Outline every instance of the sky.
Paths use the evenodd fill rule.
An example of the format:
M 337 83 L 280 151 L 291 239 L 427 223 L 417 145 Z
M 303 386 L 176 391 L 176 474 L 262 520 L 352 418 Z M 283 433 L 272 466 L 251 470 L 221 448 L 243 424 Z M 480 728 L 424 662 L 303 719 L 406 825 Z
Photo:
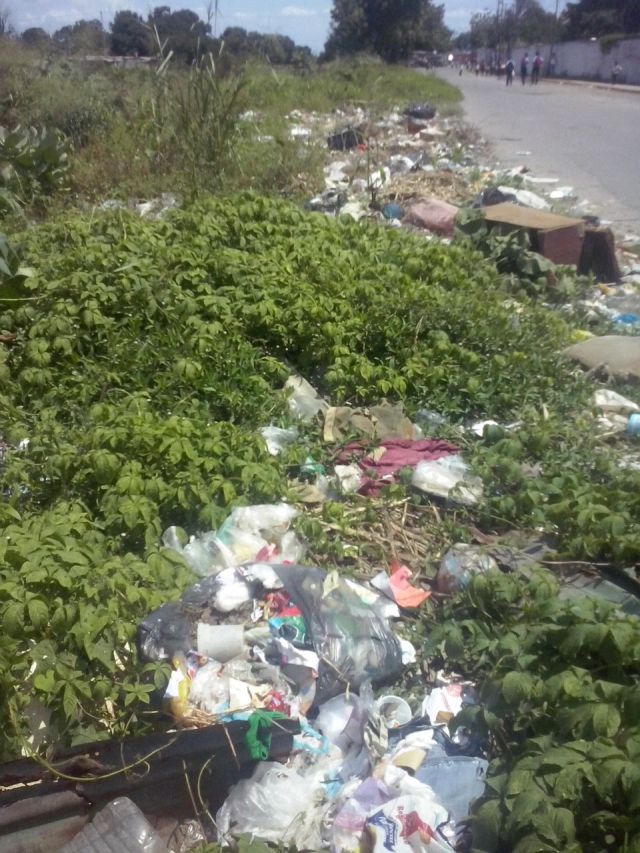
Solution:
M 315 53 L 321 51 L 328 33 L 332 0 L 219 0 L 218 33 L 231 25 L 261 32 L 277 32 L 291 37 L 297 44 L 310 46 Z M 207 0 L 2 0 L 11 10 L 11 22 L 18 31 L 34 26 L 41 27 L 51 32 L 77 20 L 100 18 L 107 28 L 118 8 L 124 8 L 139 12 L 144 16 L 156 5 L 169 5 L 172 9 L 189 8 L 206 18 Z M 483 0 L 445 0 L 445 23 L 456 33 L 467 29 L 471 13 L 494 10 L 495 6 Z M 542 0 L 546 9 L 553 9 L 554 0 Z

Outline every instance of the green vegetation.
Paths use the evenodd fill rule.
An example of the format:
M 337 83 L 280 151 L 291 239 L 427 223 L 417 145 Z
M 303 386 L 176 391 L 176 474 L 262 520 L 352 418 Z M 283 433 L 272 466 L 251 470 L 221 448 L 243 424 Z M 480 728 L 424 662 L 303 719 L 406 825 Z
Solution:
M 430 244 L 393 231 L 305 214 L 289 204 L 249 195 L 207 201 L 153 223 L 122 213 L 62 220 L 31 231 L 19 248 L 33 275 L 22 280 L 19 300 L 4 302 L 0 328 L 15 337 L 4 354 L 1 433 L 13 444 L 28 436 L 28 450 L 8 454 L 2 478 L 7 499 L 0 509 L 10 535 L 3 543 L 5 569 L 0 594 L 4 634 L 5 715 L 16 715 L 27 694 L 9 686 L 21 684 L 35 662 L 33 692 L 52 710 L 63 740 L 110 732 L 122 726 L 126 695 L 152 677 L 160 676 L 137 667 L 132 642 L 135 621 L 156 602 L 178 592 L 189 577 L 158 545 L 163 528 L 175 522 L 191 530 L 217 525 L 233 503 L 277 500 L 288 490 L 283 472 L 303 459 L 303 444 L 282 460 L 268 456 L 256 429 L 284 417 L 283 379 L 298 370 L 336 402 L 372 403 L 383 397 L 404 400 L 410 411 L 425 404 L 455 420 L 482 415 L 526 420 L 527 429 L 492 446 L 476 448 L 476 463 L 488 484 L 487 524 L 544 524 L 570 547 L 598 555 L 638 553 L 637 472 L 619 472 L 606 452 L 597 466 L 579 429 L 570 444 L 561 420 L 586 398 L 586 382 L 573 378 L 556 353 L 571 333 L 562 320 L 524 298 L 516 321 L 494 268 L 469 249 Z M 542 461 L 546 477 L 528 479 L 523 461 Z M 48 654 L 41 660 L 31 647 L 37 638 Z M 70 668 L 67 681 L 57 671 L 58 663 Z M 586 414 L 584 433 L 593 436 Z
M 369 50 L 390 61 L 395 61 L 407 57 L 415 50 L 443 51 L 448 47 L 452 33 L 444 24 L 444 5 L 437 6 L 430 0 L 334 0 L 331 16 L 332 20 L 331 31 L 325 47 L 324 56 L 330 59 Z
M 0 214 L 19 211 L 22 206 L 33 201 L 41 195 L 66 188 L 69 165 L 68 146 L 61 132 L 57 130 L 40 130 L 18 127 L 10 132 L 0 126 L 0 160 L 2 167 L 0 174 Z
M 393 106 L 402 107 L 409 100 L 428 100 L 445 109 L 455 108 L 460 96 L 454 88 L 436 78 L 420 76 L 405 68 L 389 68 L 375 59 L 365 58 L 327 64 L 314 73 L 256 63 L 234 68 L 225 51 L 219 56 L 206 54 L 188 70 L 169 58 L 158 72 L 151 69 L 86 68 L 76 63 L 53 62 L 34 75 L 38 55 L 10 42 L 8 55 L 0 54 L 0 123 L 11 129 L 18 125 L 57 129 L 73 144 L 69 169 L 70 194 L 59 198 L 59 204 L 75 205 L 80 200 L 146 198 L 168 191 L 189 197 L 212 191 L 252 188 L 270 193 L 307 198 L 322 186 L 321 173 L 324 157 L 321 145 L 309 145 L 305 140 L 292 138 L 286 115 L 294 109 L 327 113 L 336 108 L 359 104 L 375 119 Z M 247 113 L 247 120 L 236 121 L 241 113 Z
M 589 404 L 594 385 L 559 355 L 575 330 L 557 307 L 580 296 L 588 282 L 546 262 L 515 237 L 489 237 L 482 221 L 469 214 L 451 247 L 371 224 L 304 213 L 292 202 L 319 187 L 324 147 L 291 138 L 288 114 L 359 105 L 372 120 L 412 99 L 454 110 L 459 93 L 437 80 L 366 58 L 324 65 L 315 72 L 257 64 L 239 68 L 222 56 L 202 55 L 187 69 L 168 58 L 158 70 L 85 69 L 56 61 L 33 75 L 34 54 L 12 44 L 1 56 L 2 183 L 0 192 L 6 237 L 0 236 L 0 438 L 0 525 L 0 758 L 12 758 L 27 746 L 29 719 L 46 722 L 44 743 L 60 745 L 141 732 L 159 724 L 154 701 L 166 683 L 168 667 L 141 664 L 135 648 L 135 626 L 149 610 L 177 596 L 194 579 L 181 557 L 161 545 L 162 530 L 174 523 L 193 533 L 217 527 L 235 505 L 296 498 L 295 477 L 308 453 L 330 470 L 334 459 L 315 423 L 302 428 L 300 440 L 277 458 L 269 455 L 258 430 L 267 424 L 290 425 L 284 381 L 299 372 L 336 404 L 401 401 L 410 416 L 423 407 L 446 416 L 442 435 L 458 443 L 484 484 L 484 500 L 475 508 L 435 505 L 402 482 L 377 501 L 355 497 L 302 514 L 298 524 L 312 552 L 342 570 L 390 557 L 353 529 L 375 523 L 390 499 L 410 492 L 411 522 L 433 546 L 428 574 L 446 543 L 471 539 L 470 525 L 490 534 L 534 529 L 554 542 L 561 560 L 581 559 L 623 567 L 638 564 L 640 548 L 640 472 L 621 464 L 632 439 L 602 440 Z M 562 601 L 550 572 L 527 578 L 494 574 L 476 578 L 467 591 L 438 607 L 427 605 L 412 625 L 432 663 L 463 672 L 480 683 L 480 703 L 458 721 L 481 731 L 493 759 L 487 793 L 476 813 L 477 851 L 632 850 L 638 846 L 638 627 L 599 603 Z M 153 222 L 121 209 L 88 208 L 87 202 L 149 197 L 177 192 L 187 203 Z M 480 417 L 519 423 L 519 429 L 490 428 L 480 439 L 459 428 Z
M 492 756 L 485 798 L 476 805 L 474 821 L 474 850 L 525 853 L 532 851 L 559 851 L 593 853 L 601 851 L 635 851 L 640 843 L 640 680 L 640 624 L 637 619 L 625 619 L 608 604 L 594 599 L 565 600 L 548 574 L 535 574 L 528 580 L 495 572 L 475 577 L 467 590 L 445 604 L 437 623 L 427 627 L 426 653 L 480 683 L 480 704 L 466 708 L 456 719 L 456 725 L 469 726 L 485 735 Z

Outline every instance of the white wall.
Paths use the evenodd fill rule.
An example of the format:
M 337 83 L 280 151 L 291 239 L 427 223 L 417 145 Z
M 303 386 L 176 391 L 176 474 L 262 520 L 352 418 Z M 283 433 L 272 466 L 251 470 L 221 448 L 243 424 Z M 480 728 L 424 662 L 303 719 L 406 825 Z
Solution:
M 604 54 L 598 41 L 578 41 L 559 43 L 554 48 L 556 59 L 555 76 L 560 77 L 597 80 L 609 82 L 614 64 L 618 61 L 624 71 L 618 82 L 633 84 L 640 84 L 640 37 L 620 41 Z M 550 54 L 550 45 L 533 45 L 515 48 L 512 53 L 518 74 L 521 59 L 525 52 L 529 53 L 530 67 L 537 49 L 544 59 L 543 74 L 547 73 L 547 65 Z

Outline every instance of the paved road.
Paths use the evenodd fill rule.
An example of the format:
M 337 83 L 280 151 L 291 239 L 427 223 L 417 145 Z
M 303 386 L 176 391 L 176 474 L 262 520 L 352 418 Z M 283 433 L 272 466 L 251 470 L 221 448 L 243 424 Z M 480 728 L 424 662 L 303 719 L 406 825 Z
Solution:
M 581 200 L 588 200 L 602 219 L 610 220 L 618 233 L 633 232 L 640 235 L 640 95 L 543 81 L 538 86 L 522 85 L 517 77 L 511 87 L 493 77 L 478 77 L 465 71 L 461 78 L 455 70 L 443 69 L 440 74 L 463 91 L 465 115 L 493 145 L 495 156 L 504 168 L 524 163 L 539 177 L 559 177 L 561 185 L 572 186 Z

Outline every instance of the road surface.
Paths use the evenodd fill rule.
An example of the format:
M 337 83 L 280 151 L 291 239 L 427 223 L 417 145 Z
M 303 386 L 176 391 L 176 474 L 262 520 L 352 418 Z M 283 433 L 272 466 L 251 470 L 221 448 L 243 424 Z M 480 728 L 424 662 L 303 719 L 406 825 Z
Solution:
M 580 200 L 589 202 L 601 219 L 610 221 L 618 233 L 640 233 L 640 94 L 570 85 L 542 80 L 536 87 L 527 82 L 524 88 L 516 75 L 512 86 L 506 88 L 504 78 L 482 77 L 465 71 L 461 77 L 456 70 L 440 69 L 439 74 L 462 90 L 464 97 L 463 105 L 467 119 L 480 129 L 482 136 L 491 143 L 496 158 L 505 169 L 523 163 L 538 177 L 558 177 L 560 185 L 571 185 Z

